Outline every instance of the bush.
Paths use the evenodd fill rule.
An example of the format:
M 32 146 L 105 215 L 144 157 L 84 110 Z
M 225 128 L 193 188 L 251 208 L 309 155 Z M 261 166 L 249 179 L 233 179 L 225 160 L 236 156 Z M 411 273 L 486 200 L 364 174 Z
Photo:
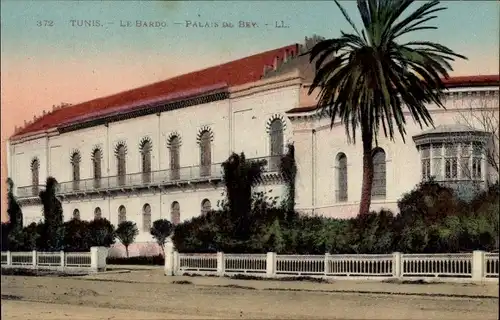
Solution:
M 72 219 L 63 224 L 64 232 L 64 250 L 70 252 L 86 252 L 90 250 L 90 235 L 89 222 L 77 219 Z
M 415 189 L 402 196 L 398 204 L 401 213 L 396 215 L 389 211 L 383 210 L 348 220 L 306 216 L 294 214 L 294 219 L 288 220 L 288 210 L 274 207 L 276 200 L 261 192 L 253 194 L 252 208 L 249 216 L 252 222 L 248 229 L 252 236 L 246 240 L 233 237 L 233 222 L 228 208 L 197 217 L 178 225 L 175 229 L 173 240 L 178 252 L 191 252 L 262 253 L 269 251 L 285 254 L 322 254 L 329 252 L 334 254 L 369 253 L 390 253 L 396 251 L 410 253 L 460 252 L 478 250 L 490 251 L 498 248 L 499 202 L 499 189 L 497 185 L 477 194 L 475 198 L 466 202 L 461 199 L 462 195 L 433 181 L 418 184 Z
M 154 265 L 163 266 L 165 262 L 163 255 L 157 255 L 155 256 L 147 256 L 125 257 L 127 258 L 121 257 L 108 257 L 105 262 L 109 265 Z

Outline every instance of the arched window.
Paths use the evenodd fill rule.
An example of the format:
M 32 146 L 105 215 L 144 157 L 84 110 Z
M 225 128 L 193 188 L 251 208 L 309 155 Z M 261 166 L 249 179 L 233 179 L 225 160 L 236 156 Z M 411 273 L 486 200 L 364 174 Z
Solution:
M 102 169 L 101 163 L 102 161 L 102 154 L 101 149 L 97 148 L 93 150 L 92 157 L 93 172 L 94 184 L 94 188 L 98 188 L 97 189 L 101 187 Z
M 343 153 L 339 153 L 337 156 L 336 166 L 337 176 L 337 183 L 336 198 L 337 202 L 344 202 L 348 200 L 348 187 L 347 164 L 347 156 Z
M 71 158 L 72 172 L 73 190 L 79 190 L 80 176 L 80 169 L 81 157 L 79 152 L 75 151 L 72 155 Z
M 121 205 L 118 210 L 118 225 L 123 222 L 127 221 L 126 214 L 126 210 L 125 206 Z
M 273 171 L 278 171 L 284 147 L 284 128 L 282 120 L 278 118 L 273 120 L 270 125 L 269 136 L 270 134 L 270 157 L 269 166 L 268 170 L 272 172 Z
M 169 142 L 170 158 L 170 176 L 171 180 L 178 180 L 180 177 L 180 140 L 178 136 L 172 136 Z
M 73 217 L 71 217 L 75 220 L 80 220 L 80 213 L 78 209 L 74 209 L 73 213 Z
M 117 163 L 117 167 L 118 185 L 123 186 L 121 185 L 125 185 L 126 179 L 126 148 L 124 144 L 121 144 L 117 146 L 116 151 Z
M 201 214 L 207 214 L 211 209 L 211 204 L 210 200 L 206 199 L 204 199 L 201 204 Z
M 171 221 L 173 225 L 176 225 L 180 223 L 180 206 L 178 202 L 176 201 L 174 201 L 171 206 Z
M 151 207 L 149 204 L 145 204 L 143 207 L 143 231 L 149 233 L 152 226 Z
M 200 136 L 200 166 L 201 164 L 200 172 L 200 176 L 210 176 L 211 172 L 211 135 L 209 131 L 204 131 Z
M 101 219 L 102 217 L 102 212 L 100 207 L 96 207 L 94 211 L 94 220 Z
M 35 157 L 31 162 L 31 166 L 32 184 L 32 195 L 34 196 L 38 196 L 39 190 L 39 172 L 40 164 L 39 159 Z
M 373 174 L 372 197 L 382 198 L 386 198 L 386 155 L 384 150 L 380 148 L 375 148 L 372 155 L 373 159 L 373 163 L 374 169 Z
M 152 144 L 150 140 L 146 139 L 142 142 L 140 148 L 142 167 L 142 177 L 143 183 L 150 183 L 151 181 L 151 160 Z

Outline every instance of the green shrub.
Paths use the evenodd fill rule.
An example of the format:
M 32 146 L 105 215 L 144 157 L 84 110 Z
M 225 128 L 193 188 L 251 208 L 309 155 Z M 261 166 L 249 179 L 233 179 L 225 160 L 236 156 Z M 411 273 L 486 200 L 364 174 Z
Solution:
M 108 257 L 105 262 L 109 265 L 154 265 L 163 266 L 165 263 L 164 257 L 161 255 L 157 255 L 153 256 L 146 256 L 124 257 Z

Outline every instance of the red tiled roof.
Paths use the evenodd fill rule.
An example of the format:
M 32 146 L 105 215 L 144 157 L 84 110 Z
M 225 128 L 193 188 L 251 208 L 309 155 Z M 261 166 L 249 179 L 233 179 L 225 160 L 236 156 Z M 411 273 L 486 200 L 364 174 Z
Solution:
M 285 53 L 296 55 L 298 50 L 298 44 L 291 45 L 268 51 L 223 64 L 201 70 L 182 75 L 166 80 L 123 92 L 55 110 L 41 117 L 17 132 L 11 137 L 16 137 L 56 127 L 62 123 L 66 123 L 88 114 L 104 114 L 106 110 L 112 110 L 125 105 L 135 105 L 144 100 L 196 89 L 202 87 L 208 87 L 216 84 L 225 83 L 229 86 L 235 86 L 257 81 L 262 78 L 264 65 L 273 65 L 275 56 L 282 60 Z
M 132 102 L 124 105 L 120 105 L 116 107 L 107 108 L 103 110 L 99 110 L 94 112 L 86 113 L 82 115 L 61 123 L 57 126 L 61 127 L 79 123 L 85 121 L 89 121 L 100 118 L 104 116 L 108 116 L 117 115 L 126 111 L 130 112 L 144 108 L 148 105 L 159 103 L 164 103 L 207 93 L 222 89 L 227 88 L 227 83 L 221 83 L 210 86 L 198 88 L 185 91 L 181 91 L 155 97 Z
M 447 79 L 443 79 L 444 86 L 449 89 L 454 88 L 473 87 L 496 86 L 500 86 L 500 75 L 477 75 L 473 76 L 463 76 L 451 77 Z M 291 109 L 286 112 L 290 114 L 295 113 L 299 113 L 310 112 L 316 110 L 317 105 L 313 105 L 309 106 L 303 106 Z

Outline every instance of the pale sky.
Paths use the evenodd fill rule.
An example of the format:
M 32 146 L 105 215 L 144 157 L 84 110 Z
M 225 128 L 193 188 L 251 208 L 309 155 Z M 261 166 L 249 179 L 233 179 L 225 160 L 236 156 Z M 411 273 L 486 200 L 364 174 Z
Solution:
M 4 144 L 16 126 L 62 102 L 77 103 L 162 80 L 181 74 L 267 50 L 303 41 L 305 36 L 316 34 L 327 37 L 336 37 L 341 31 L 351 32 L 350 28 L 333 1 L 195 1 L 191 2 L 149 1 L 55 1 L 1 0 L 1 97 L 2 181 L 6 179 Z M 500 3 L 496 1 L 443 1 L 448 10 L 439 13 L 434 23 L 439 30 L 416 33 L 412 39 L 440 42 L 470 59 L 455 63 L 453 75 L 499 74 L 499 47 Z M 201 28 L 192 26 L 194 22 L 213 24 L 233 23 L 235 28 Z M 355 23 L 360 22 L 354 1 L 342 1 Z M 99 27 L 79 27 L 76 20 L 99 20 Z M 240 20 L 257 23 L 253 28 L 238 28 Z M 155 22 L 162 27 L 144 27 L 145 22 Z M 282 22 L 289 28 L 274 28 Z M 5 198 L 6 188 L 2 183 L 2 198 Z M 191 25 L 186 27 L 186 20 L 191 20 Z

